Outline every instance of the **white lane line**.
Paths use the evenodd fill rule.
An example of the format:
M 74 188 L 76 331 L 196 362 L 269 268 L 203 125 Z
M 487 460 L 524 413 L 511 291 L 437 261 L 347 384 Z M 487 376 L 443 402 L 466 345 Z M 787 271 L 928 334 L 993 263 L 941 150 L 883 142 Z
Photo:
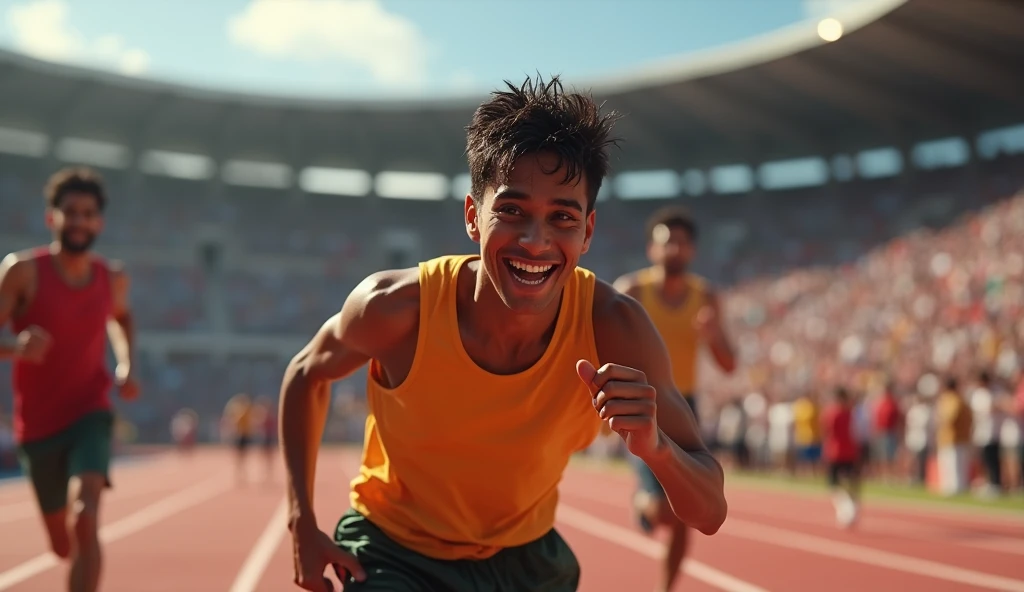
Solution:
M 19 521 L 24 519 L 35 518 L 39 517 L 39 510 L 36 501 L 25 501 L 0 506 L 0 524 Z M 135 488 L 127 489 L 116 489 L 105 496 L 106 503 L 118 503 L 125 500 L 160 491 L 170 489 L 165 482 L 154 480 L 139 485 Z
M 853 544 L 738 519 L 729 519 L 720 533 L 724 534 L 826 556 L 895 570 L 977 587 L 1010 592 L 1024 592 L 1024 581 L 946 564 Z
M 766 525 L 752 521 L 729 517 L 717 536 L 733 536 L 830 557 L 871 565 L 968 585 L 1003 591 L 1024 592 L 1024 580 L 1014 579 L 910 556 L 888 551 L 881 551 L 868 547 Z M 616 507 L 622 506 L 601 495 L 587 491 L 565 491 L 570 495 L 601 502 Z
M 232 488 L 232 481 L 220 475 L 169 496 L 100 529 L 99 538 L 104 543 L 111 543 L 140 531 L 154 524 L 178 514 L 185 510 L 208 500 Z M 0 592 L 58 565 L 61 561 L 51 551 L 37 556 L 14 567 L 0 573 Z
M 260 537 L 256 542 L 230 588 L 230 592 L 251 592 L 256 589 L 280 542 L 287 530 L 285 522 L 287 518 L 287 500 L 283 499 L 276 509 Z
M 663 545 L 631 530 L 604 520 L 586 512 L 561 503 L 558 508 L 557 515 L 558 521 L 597 537 L 655 559 L 660 559 L 664 554 Z M 735 577 L 696 560 L 687 558 L 684 562 L 682 569 L 689 576 L 727 592 L 767 592 L 766 589 Z

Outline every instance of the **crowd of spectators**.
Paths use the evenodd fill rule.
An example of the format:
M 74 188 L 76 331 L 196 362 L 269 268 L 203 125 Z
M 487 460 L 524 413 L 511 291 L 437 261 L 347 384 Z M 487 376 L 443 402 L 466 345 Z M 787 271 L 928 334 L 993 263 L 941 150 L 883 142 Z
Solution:
M 724 450 L 743 450 L 742 461 L 752 467 L 797 466 L 806 434 L 794 428 L 802 399 L 822 404 L 836 385 L 843 384 L 859 394 L 859 429 L 871 462 L 898 463 L 901 477 L 925 480 L 916 460 L 923 449 L 936 459 L 946 433 L 935 426 L 945 391 L 959 393 L 972 416 L 969 447 L 986 452 L 981 468 L 991 473 L 994 443 L 1007 467 L 1020 458 L 1020 377 L 1024 336 L 1024 198 L 1005 199 L 1024 183 L 1012 165 L 991 163 L 979 183 L 969 184 L 966 170 L 923 174 L 911 184 L 903 179 L 852 182 L 814 189 L 699 198 L 688 201 L 702 227 L 698 271 L 722 287 L 727 321 L 737 343 L 743 368 L 730 378 L 703 371 L 702 418 L 708 439 Z M 273 191 L 224 187 L 214 194 L 204 184 L 145 178 L 139 186 L 112 174 L 106 230 L 97 248 L 130 253 L 133 303 L 140 332 L 174 333 L 221 332 L 242 336 L 306 337 L 337 309 L 358 279 L 380 267 L 384 231 L 412 233 L 419 241 L 404 262 L 475 247 L 461 235 L 460 204 L 283 195 Z M 143 350 L 140 359 L 147 396 L 132 405 L 118 405 L 143 441 L 167 441 L 170 417 L 183 406 L 195 409 L 206 426 L 215 425 L 226 401 L 236 392 L 275 396 L 286 357 L 237 353 L 220 360 L 189 350 L 158 355 Z M 613 200 L 601 204 L 596 239 L 582 263 L 607 280 L 645 263 L 643 226 L 646 216 L 664 200 Z M 0 234 L 29 246 L 47 240 L 40 195 L 42 178 L 0 165 Z M 355 417 L 331 425 L 337 438 L 361 439 L 361 374 L 338 386 L 338 412 Z M 211 263 L 201 250 L 210 237 L 224 241 L 235 255 L 225 264 Z M 877 409 L 890 394 L 897 408 L 882 420 Z M 948 465 L 979 471 L 960 459 L 978 455 L 955 453 Z M 9 410 L 9 387 L 0 387 L 0 408 Z M 3 462 L 5 422 L 0 415 L 0 468 Z M 293 261 L 314 262 L 313 270 L 291 265 Z M 7 364 L 0 366 L 0 378 L 9 386 Z M 1000 472 L 1001 485 L 1020 471 Z M 992 377 L 984 389 L 978 386 L 982 373 Z M 959 490 L 964 482 L 957 476 L 950 490 Z
M 1021 488 L 1024 457 L 1024 194 L 964 215 L 957 223 L 937 230 L 920 229 L 879 246 L 852 264 L 797 269 L 775 277 L 738 285 L 725 292 L 725 315 L 739 351 L 741 371 L 727 377 L 716 373 L 710 363 L 703 364 L 702 414 L 706 439 L 735 464 L 753 470 L 821 472 L 821 410 L 840 386 L 855 394 L 853 432 L 861 447 L 860 459 L 869 475 L 928 486 L 950 495 L 973 489 L 987 496 Z

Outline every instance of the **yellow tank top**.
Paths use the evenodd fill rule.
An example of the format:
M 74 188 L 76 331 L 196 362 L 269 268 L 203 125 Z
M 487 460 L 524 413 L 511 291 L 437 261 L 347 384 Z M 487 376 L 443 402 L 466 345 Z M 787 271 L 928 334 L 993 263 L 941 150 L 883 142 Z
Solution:
M 367 390 L 369 408 L 360 473 L 352 482 L 351 505 L 398 543 L 427 556 L 443 559 L 478 559 L 490 557 L 503 548 L 525 544 L 543 536 L 554 526 L 558 484 L 572 454 L 590 445 L 602 424 L 593 408 L 590 393 L 574 371 L 578 359 L 598 361 L 592 319 L 595 274 L 578 268 L 566 283 L 556 327 L 547 350 L 533 367 L 515 375 L 494 375 L 474 364 L 462 345 L 456 314 L 457 273 L 473 256 L 447 256 L 424 262 L 419 265 L 420 321 L 415 356 L 407 379 L 394 390 L 381 385 L 382 368 L 375 359 L 370 362 Z
M 797 445 L 808 446 L 819 444 L 821 440 L 821 431 L 819 410 L 817 404 L 803 396 L 792 403 L 792 409 L 794 424 L 794 441 Z
M 234 420 L 234 425 L 237 435 L 247 436 L 251 435 L 252 429 L 252 411 L 250 406 L 239 403 L 235 403 L 230 411 L 232 419 Z
M 675 385 L 682 395 L 693 395 L 696 387 L 696 367 L 700 341 L 700 337 L 694 325 L 695 318 L 704 303 L 705 283 L 700 277 L 688 273 L 689 291 L 685 301 L 681 306 L 674 308 L 666 306 L 658 291 L 656 269 L 648 268 L 638 272 L 639 301 L 645 309 L 664 341 L 670 357 Z

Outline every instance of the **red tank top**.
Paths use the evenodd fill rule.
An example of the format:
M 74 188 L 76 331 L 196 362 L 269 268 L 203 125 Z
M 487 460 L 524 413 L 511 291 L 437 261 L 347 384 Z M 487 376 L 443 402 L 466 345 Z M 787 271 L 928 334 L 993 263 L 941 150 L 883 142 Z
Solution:
M 51 348 L 42 363 L 37 364 L 15 359 L 13 366 L 14 422 L 15 438 L 20 442 L 28 442 L 47 437 L 69 426 L 84 415 L 94 411 L 110 409 L 109 390 L 113 381 L 107 368 L 106 353 L 107 338 L 106 324 L 112 313 L 112 297 L 108 267 L 101 261 L 93 261 L 90 282 L 82 287 L 70 287 L 57 272 L 56 263 L 45 246 L 34 253 L 37 281 L 35 295 L 25 314 L 13 320 L 14 330 L 19 333 L 32 325 L 40 327 L 52 336 Z
M 836 404 L 832 404 L 824 411 L 822 421 L 825 428 L 825 433 L 823 449 L 823 455 L 828 462 L 857 462 L 859 455 L 859 448 L 853 437 L 853 417 L 851 409 L 842 407 Z

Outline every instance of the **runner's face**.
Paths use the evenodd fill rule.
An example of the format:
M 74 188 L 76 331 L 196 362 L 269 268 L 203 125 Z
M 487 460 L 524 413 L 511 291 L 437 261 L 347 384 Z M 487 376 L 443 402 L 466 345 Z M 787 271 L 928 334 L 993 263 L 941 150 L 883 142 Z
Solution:
M 652 264 L 662 266 L 667 275 L 680 275 L 686 272 L 693 258 L 695 249 L 689 232 L 683 228 L 660 225 L 653 229 L 651 240 L 648 245 L 648 257 Z
M 72 192 L 64 195 L 60 200 L 58 206 L 47 210 L 47 224 L 54 236 L 60 243 L 62 249 L 72 253 L 83 253 L 89 250 L 102 230 L 103 224 L 103 219 L 98 200 L 95 196 L 89 193 Z
M 587 199 L 586 180 L 564 183 L 564 169 L 552 170 L 558 162 L 555 156 L 548 154 L 524 156 L 517 160 L 506 183 L 496 188 L 488 187 L 479 206 L 467 195 L 465 211 L 468 235 L 481 245 L 482 268 L 502 300 L 511 310 L 526 313 L 538 313 L 558 304 L 562 289 L 584 253 L 588 250 L 594 227 L 595 212 L 587 213 Z

